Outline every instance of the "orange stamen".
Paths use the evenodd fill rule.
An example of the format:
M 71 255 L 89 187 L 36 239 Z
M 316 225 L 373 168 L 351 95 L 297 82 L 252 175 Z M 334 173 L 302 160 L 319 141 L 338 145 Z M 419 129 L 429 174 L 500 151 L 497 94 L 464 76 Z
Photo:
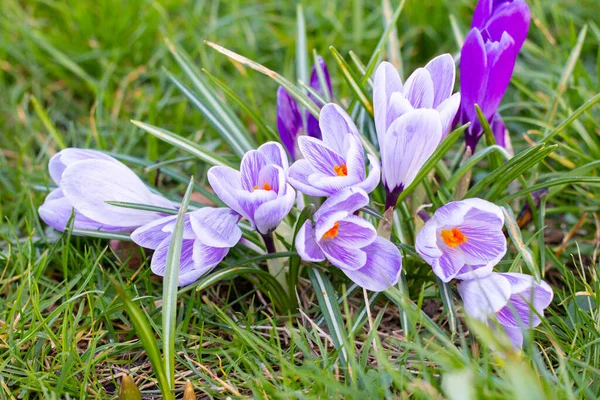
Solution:
M 468 241 L 467 237 L 461 232 L 459 228 L 453 228 L 450 230 L 442 230 L 441 235 L 446 245 L 451 248 L 455 248 L 460 245 Z
M 262 190 L 264 190 L 268 191 L 272 190 L 272 189 L 268 182 L 264 182 Z M 259 186 L 257 185 L 256 184 L 253 188 L 253 190 L 255 190 L 259 189 Z
M 333 227 L 326 232 L 325 233 L 322 238 L 325 239 L 332 239 L 334 238 L 338 235 L 339 231 L 339 222 L 335 222 Z
M 347 176 L 348 174 L 346 164 L 342 164 L 338 166 L 336 165 L 335 164 L 333 168 L 335 173 L 339 176 Z

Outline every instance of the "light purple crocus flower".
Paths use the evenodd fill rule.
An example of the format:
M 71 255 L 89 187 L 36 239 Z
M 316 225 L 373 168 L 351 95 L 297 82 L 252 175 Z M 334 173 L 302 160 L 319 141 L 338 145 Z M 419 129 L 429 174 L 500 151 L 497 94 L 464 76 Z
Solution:
M 228 208 L 214 208 L 206 207 L 186 214 L 184 228 L 178 280 L 178 286 L 189 285 L 218 265 L 228 253 L 229 249 L 238 243 L 242 235 L 241 229 L 237 226 L 241 216 Z M 136 229 L 131 235 L 131 239 L 140 246 L 154 250 L 151 262 L 151 269 L 156 275 L 164 276 L 167 256 L 172 234 L 176 224 L 177 216 L 171 215 L 151 222 Z
M 417 69 L 406 81 L 404 85 L 396 69 L 389 62 L 382 62 L 375 73 L 373 97 L 375 123 L 382 161 L 382 179 L 387 191 L 386 208 L 394 207 L 399 194 L 412 183 L 416 175 L 450 129 L 460 104 L 460 93 L 452 94 L 455 77 L 455 66 L 452 58 L 448 53 L 432 59 L 424 68 Z
M 380 170 L 378 161 L 370 155 L 368 157 L 372 168 L 367 176 L 364 160 L 364 152 L 360 137 L 355 124 L 345 111 L 337 105 L 331 103 L 324 106 L 321 111 L 319 122 L 322 133 L 322 140 L 313 137 L 303 136 L 298 139 L 298 144 L 304 158 L 297 161 L 291 166 L 288 172 L 289 183 L 302 193 L 312 196 L 330 196 L 347 187 L 359 187 L 368 193 L 374 190 L 380 179 Z
M 40 217 L 49 225 L 57 230 L 64 231 L 74 209 L 73 227 L 77 229 L 117 231 L 131 232 L 138 227 L 163 216 L 158 213 L 120 207 L 107 204 L 107 201 L 127 202 L 174 209 L 174 203 L 152 192 L 133 171 L 117 160 L 103 153 L 92 150 L 73 148 L 67 148 L 54 155 L 49 162 L 49 174 L 58 187 L 50 192 L 39 210 Z
M 461 87 L 462 99 L 460 117 L 460 123 L 472 122 L 466 132 L 466 144 L 473 152 L 483 132 L 476 113 L 475 104 L 479 106 L 488 122 L 493 126 L 493 119 L 499 119 L 496 115 L 498 107 L 507 88 L 514 69 L 516 58 L 527 36 L 530 20 L 530 13 L 529 8 L 524 0 L 480 0 L 477 6 L 473 17 L 472 28 L 465 39 L 461 52 Z M 499 144 L 505 141 L 496 139 Z
M 444 282 L 448 282 L 452 279 L 471 279 L 488 275 L 492 272 L 493 267 L 501 260 L 507 251 L 506 239 L 502 231 L 504 220 L 503 212 L 499 207 L 487 201 L 477 198 L 472 198 L 460 201 L 452 202 L 438 209 L 419 232 L 416 238 L 416 250 L 427 263 L 432 266 L 434 273 Z
M 306 111 L 303 114 L 298 103 L 284 88 L 280 86 L 277 93 L 277 124 L 279 133 L 281 140 L 294 160 L 297 160 L 300 156 L 298 149 L 298 138 L 304 135 L 321 139 L 321 131 L 317 119 L 310 112 Z M 324 97 L 317 71 L 316 64 L 312 69 L 309 86 L 322 97 Z M 319 56 L 317 60 L 324 76 L 329 96 L 329 98 L 333 98 L 332 87 L 330 77 L 327 67 L 323 59 Z M 317 106 L 321 107 L 316 98 L 309 93 L 308 96 Z
M 402 256 L 397 247 L 387 239 L 378 236 L 376 230 L 369 222 L 354 214 L 362 207 L 366 206 L 369 201 L 368 195 L 360 188 L 347 188 L 340 191 L 326 200 L 313 216 L 314 223 L 308 219 L 298 232 L 295 243 L 296 249 L 301 258 L 306 261 L 319 262 L 327 259 L 335 266 L 339 268 L 355 283 L 366 289 L 374 291 L 382 291 L 398 282 L 402 266 Z
M 457 288 L 463 301 L 465 313 L 473 318 L 479 319 L 486 322 L 495 315 L 497 321 L 501 329 L 507 334 L 513 345 L 517 348 L 521 348 L 523 343 L 523 333 L 522 328 L 530 328 L 538 326 L 541 322 L 540 317 L 551 302 L 553 297 L 553 291 L 545 281 L 536 282 L 532 276 L 519 273 L 493 273 L 483 278 L 463 281 L 458 282 Z M 495 325 L 491 320 L 491 326 Z
M 288 166 L 288 160 L 284 148 L 277 142 L 267 142 L 256 150 L 250 150 L 243 157 L 240 166 L 240 171 L 224 166 L 215 166 L 209 169 L 208 174 L 209 183 L 219 198 L 229 207 L 248 220 L 254 229 L 263 235 L 268 235 L 275 230 L 281 221 L 290 211 L 295 202 L 296 194 L 291 185 L 287 183 L 286 173 Z

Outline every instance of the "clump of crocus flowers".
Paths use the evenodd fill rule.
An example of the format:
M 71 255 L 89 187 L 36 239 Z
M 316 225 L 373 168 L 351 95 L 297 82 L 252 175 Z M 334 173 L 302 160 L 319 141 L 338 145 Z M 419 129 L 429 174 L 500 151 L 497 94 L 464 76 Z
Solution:
M 476 9 L 472 26 L 461 51 L 461 76 L 461 93 L 454 93 L 455 63 L 449 54 L 438 56 L 412 73 L 404 83 L 393 65 L 383 61 L 376 70 L 373 85 L 374 121 L 382 162 L 373 154 L 365 154 L 363 139 L 354 121 L 340 105 L 320 102 L 310 93 L 309 97 L 321 111 L 318 119 L 307 111 L 281 86 L 277 94 L 277 125 L 282 143 L 268 142 L 242 156 L 239 168 L 215 166 L 208 171 L 208 182 L 225 207 L 202 207 L 185 213 L 178 279 L 178 285 L 189 285 L 214 269 L 243 238 L 242 221 L 261 235 L 268 253 L 276 252 L 274 233 L 283 224 L 291 227 L 289 218 L 302 195 L 311 196 L 321 207 L 298 228 L 294 246 L 301 259 L 308 263 L 328 263 L 337 268 L 356 284 L 370 291 L 383 291 L 397 283 L 402 273 L 402 253 L 388 236 L 380 236 L 365 208 L 373 205 L 369 196 L 382 182 L 386 194 L 383 212 L 394 208 L 401 193 L 409 186 L 457 121 L 470 124 L 466 131 L 466 145 L 473 151 L 483 131 L 474 108 L 477 103 L 495 132 L 497 143 L 504 144 L 506 129 L 497 110 L 512 74 L 517 54 L 525 39 L 529 24 L 529 9 L 523 0 L 481 0 Z M 503 209 L 477 197 L 449 203 L 437 209 L 416 236 L 415 250 L 443 283 L 455 280 L 467 314 L 504 331 L 517 348 L 523 345 L 523 329 L 537 326 L 553 295 L 552 290 L 546 283 L 520 273 L 499 273 L 493 271 L 507 251 Z M 154 251 L 150 266 L 155 275 L 164 275 L 168 252 L 177 217 L 173 215 L 179 206 L 148 186 L 123 163 L 99 151 L 70 148 L 53 155 L 49 164 L 50 176 L 56 185 L 39 209 L 40 216 L 51 227 L 63 231 L 73 227 L 78 235 L 97 230 L 129 233 L 136 244 Z M 308 84 L 320 98 L 333 99 L 330 75 L 323 59 L 319 57 Z M 123 203 L 142 205 L 146 208 L 124 207 Z

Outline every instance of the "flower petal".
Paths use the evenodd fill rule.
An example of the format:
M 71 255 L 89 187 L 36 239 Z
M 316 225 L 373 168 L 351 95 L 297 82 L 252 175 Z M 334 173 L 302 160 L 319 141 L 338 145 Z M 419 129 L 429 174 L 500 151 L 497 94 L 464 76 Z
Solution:
M 354 122 L 343 108 L 333 103 L 328 103 L 321 110 L 319 121 L 323 142 L 336 153 L 340 155 L 346 153 L 346 147 L 344 147 L 345 142 L 344 142 L 346 134 L 351 134 L 360 139 L 360 136 Z
M 386 129 L 390 126 L 392 122 L 401 116 L 406 114 L 414 110 L 414 109 L 410 102 L 404 95 L 402 92 L 396 92 L 392 93 L 389 99 L 388 106 L 386 124 Z
M 176 223 L 177 217 L 176 215 L 172 215 L 155 220 L 141 226 L 132 232 L 131 236 L 130 236 L 133 242 L 142 247 L 150 249 L 157 249 L 158 247 L 163 241 L 171 236 L 171 232 L 164 231 L 163 228 L 168 225 Z
M 448 282 L 454 278 L 461 270 L 465 264 L 465 257 L 463 252 L 457 248 L 450 248 L 445 245 L 441 256 L 432 260 L 433 262 L 431 265 L 434 272 L 443 282 Z
M 398 72 L 392 64 L 388 62 L 382 62 L 378 67 L 375 74 L 373 89 L 373 104 L 375 124 L 379 143 L 383 143 L 383 137 L 388 129 L 387 116 L 389 106 L 388 102 L 393 93 L 398 92 L 402 92 L 403 88 L 402 82 Z
M 541 321 L 538 315 L 543 315 L 544 309 L 550 305 L 553 297 L 553 292 L 549 285 L 543 281 L 537 283 L 533 277 L 528 275 L 517 273 L 502 273 L 501 275 L 509 281 L 511 285 L 511 295 L 509 305 L 501 310 L 498 314 L 498 321 L 503 325 L 516 327 L 522 324 L 528 327 L 534 327 L 540 324 Z
M 159 217 L 157 213 L 114 206 L 106 203 L 107 201 L 128 202 L 173 208 L 171 202 L 152 193 L 134 172 L 124 165 L 105 160 L 95 159 L 80 161 L 71 165 L 62 173 L 61 188 L 65 196 L 77 211 L 89 218 L 103 224 L 115 226 L 136 228 Z M 159 204 L 158 199 L 162 200 Z
M 417 109 L 402 116 L 394 121 L 390 126 L 384 138 L 384 142 L 380 146 L 382 156 L 383 174 L 383 180 L 389 191 L 410 185 L 423 165 L 434 152 L 442 137 L 442 128 L 439 114 L 436 110 L 424 109 Z
M 217 208 L 205 207 L 190 213 L 190 219 L 192 228 L 198 240 L 204 245 L 221 248 L 234 246 L 238 243 L 242 236 L 242 232 L 238 225 L 241 217 L 238 213 L 228 208 Z
M 336 166 L 340 166 L 346 163 L 343 157 L 338 153 L 331 147 L 327 145 L 322 141 L 318 139 L 306 136 L 302 136 L 298 141 L 299 147 L 306 160 L 309 161 L 314 170 L 330 176 L 337 176 L 334 167 Z
M 450 54 L 443 54 L 436 57 L 429 62 L 425 67 L 429 72 L 433 83 L 434 95 L 433 108 L 437 108 L 442 102 L 451 96 L 454 87 L 455 77 L 455 66 L 453 58 Z
M 104 160 L 113 162 L 117 164 L 123 165 L 122 163 L 106 154 L 99 151 L 79 148 L 66 148 L 57 153 L 50 159 L 48 169 L 49 167 L 49 173 L 54 182 L 59 186 L 62 176 L 62 174 L 67 167 L 76 162 L 85 160 L 94 159 Z
M 498 41 L 506 31 L 514 40 L 517 54 L 522 46 L 527 36 L 530 22 L 530 11 L 526 2 L 522 0 L 514 0 L 505 3 L 497 7 L 487 22 L 485 28 L 491 40 Z
M 280 167 L 285 171 L 289 168 L 289 162 L 288 157 L 285 151 L 279 143 L 272 141 L 265 143 L 258 148 L 257 151 L 265 156 L 269 164 L 274 164 Z
M 437 244 L 438 241 L 437 232 L 438 225 L 435 216 L 425 223 L 425 224 L 416 236 L 415 249 L 419 254 L 429 265 L 433 265 L 434 261 L 440 258 L 443 254 Z
M 303 193 L 310 196 L 322 197 L 327 196 L 330 194 L 329 192 L 313 187 L 308 177 L 315 173 L 309 161 L 304 158 L 293 163 L 288 172 L 288 181 L 294 188 Z
M 414 108 L 433 108 L 434 96 L 434 85 L 430 74 L 428 70 L 424 68 L 418 68 L 410 75 L 405 84 L 403 91 L 405 97 L 407 98 Z
M 320 247 L 328 260 L 335 266 L 343 270 L 350 270 L 350 271 L 359 269 L 365 265 L 367 257 L 366 253 L 361 249 L 354 247 L 347 247 L 342 245 L 334 238 L 332 239 L 326 239 L 318 241 Z
M 296 196 L 294 189 L 288 184 L 285 194 L 262 204 L 257 208 L 254 214 L 254 222 L 258 231 L 262 234 L 267 234 L 275 230 L 282 220 L 284 218 L 288 215 L 295 202 Z
M 512 76 L 517 54 L 514 41 L 508 33 L 504 32 L 499 42 L 486 42 L 487 66 L 489 73 L 487 81 L 484 100 L 482 100 L 481 109 L 486 118 L 490 120 L 496 112 Z
M 350 215 L 338 222 L 338 233 L 335 239 L 341 246 L 350 247 L 362 248 L 372 243 L 377 237 L 377 233 L 373 225 L 366 220 L 358 216 Z
M 493 133 L 496 144 L 502 147 L 507 148 L 508 143 L 510 139 L 509 137 L 509 133 L 499 113 L 496 113 L 493 118 L 491 124 L 491 129 Z
M 259 175 L 261 170 L 269 164 L 267 157 L 256 150 L 249 150 L 243 157 L 240 164 L 241 184 L 242 188 L 249 192 L 253 191 L 255 186 L 263 187 L 263 182 L 259 182 Z
M 460 93 L 456 93 L 442 102 L 437 108 L 437 110 L 440 114 L 440 118 L 442 126 L 442 138 L 446 136 L 449 133 L 454 121 L 459 108 L 460 107 L 461 97 Z
M 299 230 L 296 236 L 295 243 L 295 249 L 302 260 L 312 262 L 320 262 L 325 260 L 325 256 L 317 243 L 314 229 L 310 220 L 307 220 Z
M 328 198 L 314 214 L 314 220 L 317 221 L 323 216 L 331 211 L 343 211 L 348 213 L 352 213 L 369 204 L 369 197 L 362 189 L 355 187 L 346 188 L 338 192 L 334 195 Z
M 207 175 L 208 180 L 212 188 L 220 199 L 222 201 L 229 207 L 250 221 L 251 217 L 240 204 L 240 192 L 244 191 L 241 186 L 241 176 L 240 172 L 230 167 L 222 166 L 213 166 L 208 170 Z
M 295 99 L 291 97 L 287 91 L 282 87 L 280 86 L 277 93 L 277 125 L 281 141 L 285 146 L 292 157 L 292 158 L 296 159 L 298 154 L 295 154 L 296 146 L 296 141 L 298 137 L 303 129 L 303 124 L 302 117 Z
M 382 291 L 396 284 L 399 279 L 402 267 L 402 257 L 400 252 L 396 246 L 388 240 L 378 236 L 373 243 L 363 249 L 367 255 L 367 260 L 364 266 L 357 270 L 353 270 L 342 269 L 343 272 L 356 284 L 368 290 L 375 291 Z
M 198 272 L 198 276 L 204 275 L 218 265 L 225 257 L 229 253 L 229 248 L 227 247 L 220 248 L 208 246 L 201 243 L 200 241 L 196 240 L 193 245 L 193 251 L 194 269 Z
M 471 317 L 484 321 L 504 307 L 508 302 L 511 290 L 509 281 L 499 274 L 493 273 L 484 278 L 475 280 L 459 281 L 457 285 L 457 289 L 463 301 L 464 309 L 465 313 Z
M 469 77 L 469 79 L 461 79 L 460 85 L 460 89 L 462 105 L 462 111 L 470 122 L 474 123 L 478 120 L 474 105 L 477 104 L 481 107 L 484 99 L 485 91 L 489 73 L 488 68 L 486 52 L 486 48 L 480 31 L 476 28 L 472 28 L 466 37 L 461 52 L 460 73 L 461 77 Z
M 378 185 L 380 181 L 381 175 L 381 171 L 379 161 L 375 157 L 371 155 L 367 155 L 370 163 L 370 170 L 368 175 L 366 179 L 354 186 L 364 190 L 367 194 L 368 193 L 372 192 Z
M 164 276 L 165 272 L 168 249 L 170 244 L 171 237 L 169 234 L 169 237 L 165 238 L 158 246 L 154 252 L 151 262 L 151 269 L 153 273 L 160 276 Z M 194 244 L 194 240 L 183 240 L 182 245 L 180 262 L 179 275 L 181 275 L 194 269 L 193 250 Z M 181 281 L 179 279 L 177 284 L 182 285 Z

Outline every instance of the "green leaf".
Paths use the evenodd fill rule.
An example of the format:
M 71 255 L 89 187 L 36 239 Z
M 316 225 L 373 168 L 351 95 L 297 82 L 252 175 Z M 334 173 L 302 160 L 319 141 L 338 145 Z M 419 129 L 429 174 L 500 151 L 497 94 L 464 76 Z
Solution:
M 457 319 L 456 312 L 453 301 L 452 290 L 449 284 L 444 282 L 440 279 L 436 277 L 438 285 L 445 313 L 446 313 L 451 333 L 455 335 L 457 331 Z
M 496 152 L 502 156 L 505 160 L 509 160 L 512 156 L 502 147 L 497 145 L 493 145 L 482 149 L 478 151 L 472 156 L 458 169 L 454 173 L 443 185 L 447 190 L 456 186 L 464 175 L 469 171 L 480 161 L 486 157 L 492 152 Z
M 522 240 L 521 231 L 515 219 L 511 209 L 507 207 L 503 207 L 502 210 L 505 217 L 505 225 L 510 238 L 520 254 L 528 268 L 537 281 L 541 279 L 540 271 L 536 265 L 534 257 L 531 251 Z
M 230 164 L 220 157 L 216 156 L 213 152 L 205 150 L 195 143 L 188 139 L 171 132 L 146 123 L 134 120 L 131 120 L 132 123 L 157 138 L 177 147 L 186 152 L 206 162 L 211 165 L 230 166 Z
M 175 385 L 175 346 L 177 303 L 177 296 L 178 278 L 180 270 L 180 262 L 182 247 L 185 218 L 193 188 L 193 177 L 192 177 L 182 201 L 178 214 L 175 226 L 172 233 L 166 258 L 165 270 L 163 280 L 162 328 L 163 344 L 163 352 L 165 364 L 165 373 L 168 379 L 170 389 L 174 391 Z
M 152 366 L 153 371 L 158 381 L 158 385 L 164 399 L 174 399 L 173 395 L 171 391 L 169 382 L 163 366 L 163 360 L 160 353 L 159 347 L 150 323 L 147 318 L 146 314 L 144 314 L 137 304 L 130 299 L 125 290 L 116 280 L 110 278 L 115 289 L 123 304 L 124 308 L 128 315 L 134 327 L 136 334 L 141 341 L 147 356 Z
M 352 71 L 350 66 L 346 62 L 339 52 L 331 45 L 329 48 L 334 57 L 335 60 L 338 64 L 346 81 L 355 95 L 359 100 L 363 106 L 372 117 L 374 114 L 373 107 L 365 90 L 362 84 L 358 80 Z
M 479 105 L 475 104 L 476 114 L 477 112 L 478 119 L 484 132 L 485 139 L 488 146 L 492 146 L 496 145 L 495 137 L 491 128 L 488 121 L 484 115 Z M 499 168 L 502 164 L 502 160 L 500 156 L 495 153 L 490 153 L 490 165 L 492 170 Z
M 30 100 L 36 112 L 42 123 L 50 135 L 54 140 L 59 148 L 63 149 L 67 147 L 65 142 L 61 135 L 58 131 L 41 105 L 35 97 L 31 95 Z
M 498 200 L 498 204 L 499 203 L 507 202 L 513 199 L 544 188 L 552 187 L 557 186 L 589 183 L 596 184 L 600 184 L 600 177 L 579 177 L 568 177 L 551 180 L 533 185 L 514 193 L 506 196 Z
M 293 97 L 314 116 L 318 119 L 320 112 L 320 108 L 305 94 L 297 87 L 278 73 L 267 68 L 258 63 L 238 54 L 212 42 L 205 40 L 205 43 L 222 54 L 267 76 L 274 80 L 286 89 L 287 92 Z
M 342 366 L 348 365 L 347 353 L 345 346 L 347 335 L 338 303 L 338 297 L 329 279 L 316 267 L 312 267 L 308 269 L 309 276 L 317 298 L 321 311 L 322 312 L 334 343 L 339 355 Z
M 73 234 L 76 235 L 105 239 L 110 240 L 131 241 L 130 235 L 125 233 L 97 230 L 89 230 L 72 228 L 68 230 Z
M 302 4 L 298 3 L 296 9 L 297 30 L 296 37 L 296 72 L 297 80 L 301 81 L 307 84 L 309 83 L 309 77 L 308 73 L 309 69 L 308 62 L 307 44 L 306 31 L 306 26 Z
M 300 255 L 294 254 L 296 255 L 291 256 L 289 262 L 289 272 L 287 276 L 288 280 L 288 293 L 295 293 L 295 290 L 298 279 L 299 271 L 300 259 Z M 298 218 L 295 225 L 291 251 L 295 252 L 296 250 L 295 245 L 296 237 L 299 231 L 306 221 L 312 218 L 312 216 L 315 211 L 315 207 L 313 204 L 309 204 L 303 209 Z
M 245 134 L 235 129 L 235 124 L 227 123 L 223 121 L 227 115 L 223 110 L 221 113 L 214 112 L 185 85 L 181 82 L 170 72 L 166 71 L 168 77 L 206 119 L 214 128 L 236 154 L 241 158 L 249 150 L 254 147 L 249 142 L 247 133 Z
M 171 215 L 175 215 L 178 213 L 177 210 L 173 209 L 148 205 L 136 203 L 126 202 L 109 201 L 105 201 L 105 203 L 115 206 L 125 208 L 140 210 L 153 212 Z
M 559 134 L 578 118 L 585 112 L 599 102 L 600 102 L 600 93 L 598 93 L 578 108 L 566 119 L 558 126 L 554 130 L 549 133 L 542 139 L 541 143 L 547 143 L 552 140 L 555 136 Z
M 452 132 L 443 140 L 429 159 L 425 163 L 415 177 L 413 181 L 399 196 L 397 203 L 405 199 L 420 183 L 450 149 L 457 140 L 467 128 L 470 124 L 465 124 Z

